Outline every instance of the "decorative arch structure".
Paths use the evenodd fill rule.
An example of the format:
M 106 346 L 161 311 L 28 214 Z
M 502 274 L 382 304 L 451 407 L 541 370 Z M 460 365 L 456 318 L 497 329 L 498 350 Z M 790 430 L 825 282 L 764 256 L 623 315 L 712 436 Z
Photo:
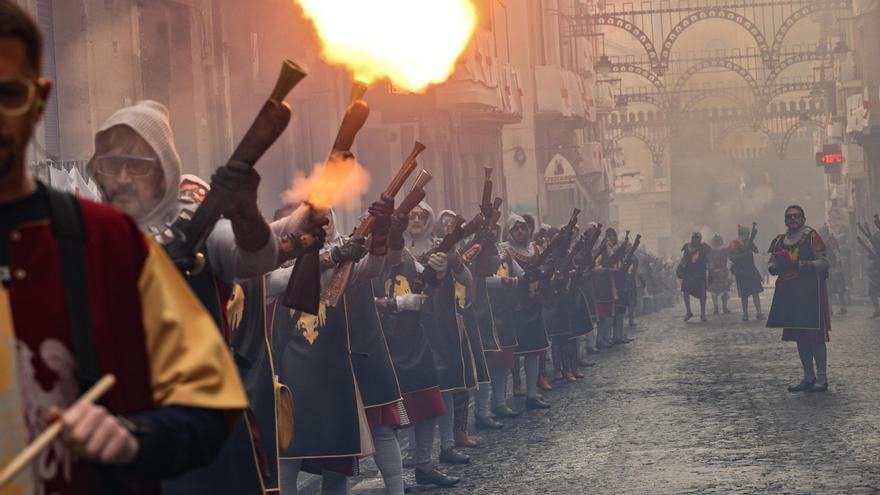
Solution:
M 664 41 L 660 52 L 658 73 L 662 73 L 668 67 L 672 48 L 676 41 L 687 28 L 702 21 L 715 19 L 733 22 L 745 29 L 752 37 L 756 43 L 761 54 L 761 57 L 765 64 L 769 64 L 773 58 L 765 36 L 755 23 L 743 15 L 733 11 L 719 8 L 706 8 L 694 12 L 683 19 L 675 26 L 671 30 Z
M 629 103 L 646 103 L 655 106 L 660 112 L 664 112 L 668 110 L 668 104 L 662 94 L 640 93 L 635 93 L 631 94 L 625 94 L 618 96 Z
M 716 136 L 716 145 L 720 145 L 723 141 L 735 131 L 744 129 L 763 134 L 767 137 L 771 144 L 778 151 L 778 143 L 777 136 L 772 133 L 763 122 L 759 123 L 753 120 L 749 121 L 742 121 L 734 122 L 722 129 Z
M 634 24 L 622 18 L 610 15 L 599 14 L 593 18 L 593 24 L 599 26 L 607 26 L 619 28 L 631 34 L 642 46 L 645 50 L 653 71 L 659 74 L 663 72 L 660 70 L 659 57 L 653 42 L 647 34 Z
M 765 81 L 766 86 L 772 84 L 784 70 L 796 64 L 804 62 L 819 61 L 827 58 L 828 54 L 820 51 L 808 52 L 792 55 L 774 64 Z
M 824 124 L 820 121 L 813 119 L 805 121 L 799 119 L 791 126 L 785 132 L 779 139 L 777 145 L 777 155 L 780 160 L 784 159 L 787 153 L 787 150 L 791 140 L 799 128 L 807 126 L 814 126 L 822 128 Z
M 822 1 L 812 2 L 789 15 L 783 22 L 777 30 L 774 36 L 773 43 L 770 52 L 773 58 L 777 58 L 781 51 L 786 35 L 798 22 L 814 13 L 822 10 L 845 9 L 849 8 L 852 0 L 831 0 L 829 1 Z
M 763 103 L 768 104 L 777 97 L 790 92 L 809 91 L 821 84 L 813 81 L 806 81 L 804 82 L 796 82 L 777 85 L 768 85 L 764 86 Z
M 612 137 L 611 140 L 616 143 L 625 138 L 634 138 L 644 143 L 648 148 L 652 156 L 652 161 L 655 166 L 662 166 L 663 158 L 665 154 L 666 143 L 657 143 L 641 132 L 631 129 L 626 129 Z
M 685 102 L 681 109 L 682 112 L 690 112 L 696 104 L 708 98 L 717 97 L 726 99 L 738 105 L 745 107 L 755 104 L 746 101 L 737 95 L 729 91 L 721 90 L 719 90 L 700 92 Z
M 635 64 L 625 63 L 617 63 L 612 65 L 612 73 L 629 73 L 638 75 L 642 77 L 652 84 L 660 93 L 664 92 L 665 88 L 660 76 L 651 70 Z
M 757 81 L 750 71 L 733 61 L 726 59 L 709 59 L 700 62 L 689 67 L 678 79 L 673 89 L 673 94 L 680 94 L 688 80 L 694 75 L 700 71 L 709 67 L 720 67 L 731 71 L 737 74 L 744 79 L 752 91 L 757 102 L 761 96 L 760 88 Z

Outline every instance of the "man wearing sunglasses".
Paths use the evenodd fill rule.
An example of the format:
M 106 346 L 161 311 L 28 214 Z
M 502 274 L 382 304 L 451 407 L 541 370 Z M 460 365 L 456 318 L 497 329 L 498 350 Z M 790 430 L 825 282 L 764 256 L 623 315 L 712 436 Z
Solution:
M 7 413 L 0 416 L 0 465 L 4 465 L 56 419 L 63 425 L 61 440 L 42 450 L 31 467 L 24 470 L 2 493 L 40 494 L 125 493 L 159 493 L 158 480 L 181 474 L 209 461 L 221 447 L 229 425 L 248 404 L 243 389 L 215 325 L 157 243 L 144 237 L 129 217 L 109 208 L 56 191 L 36 182 L 25 167 L 25 151 L 41 115 L 51 84 L 40 77 L 42 39 L 34 21 L 10 0 L 0 0 L 0 281 L 0 402 Z M 113 374 L 117 382 L 99 405 L 73 402 L 103 374 Z
M 771 328 L 783 328 L 783 340 L 796 342 L 803 369 L 803 379 L 799 384 L 789 387 L 789 392 L 823 392 L 828 389 L 827 372 L 827 351 L 826 346 L 831 328 L 827 284 L 829 265 L 826 255 L 826 246 L 818 232 L 806 225 L 804 211 L 800 206 L 792 205 L 785 210 L 786 233 L 778 235 L 772 242 L 769 251 L 771 255 L 768 265 L 770 273 L 777 276 L 776 287 L 766 327 Z

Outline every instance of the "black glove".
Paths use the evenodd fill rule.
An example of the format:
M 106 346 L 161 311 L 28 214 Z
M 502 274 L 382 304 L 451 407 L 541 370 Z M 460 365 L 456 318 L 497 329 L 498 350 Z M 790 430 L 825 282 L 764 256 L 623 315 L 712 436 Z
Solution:
M 331 251 L 331 259 L 336 264 L 341 264 L 349 261 L 354 262 L 360 261 L 367 253 L 367 249 L 365 243 L 365 238 L 358 236 L 354 236 L 346 241 L 341 245 L 333 248 Z
M 403 235 L 408 227 L 408 215 L 403 213 L 394 213 L 391 217 L 391 221 L 389 231 L 389 239 L 388 244 L 391 249 L 397 251 L 403 250 L 405 246 L 405 241 Z
M 394 198 L 383 198 L 372 203 L 368 210 L 369 214 L 375 218 L 375 222 L 372 231 L 374 235 L 378 234 L 383 236 L 387 236 L 390 228 L 392 216 L 394 212 Z
M 368 210 L 370 215 L 375 217 L 370 245 L 370 253 L 379 256 L 384 256 L 387 252 L 387 244 L 392 215 L 394 211 L 394 202 L 393 198 L 387 198 L 383 198 L 373 203 Z
M 232 161 L 216 170 L 211 180 L 212 189 L 219 192 L 223 199 L 220 204 L 222 215 L 231 221 L 236 243 L 242 250 L 253 252 L 263 248 L 270 239 L 271 231 L 266 221 L 261 214 L 257 205 L 257 191 L 260 181 L 260 176 L 254 169 L 244 162 Z
M 211 188 L 222 192 L 223 199 L 222 206 L 223 215 L 231 220 L 233 217 L 255 212 L 259 213 L 257 205 L 257 192 L 260 181 L 260 176 L 254 168 L 243 162 L 231 161 L 216 170 L 211 179 Z

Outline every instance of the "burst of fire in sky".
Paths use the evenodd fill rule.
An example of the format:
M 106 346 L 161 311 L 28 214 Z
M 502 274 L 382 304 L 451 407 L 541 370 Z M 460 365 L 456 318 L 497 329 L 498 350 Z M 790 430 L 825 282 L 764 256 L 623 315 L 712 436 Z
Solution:
M 314 169 L 308 177 L 300 175 L 294 179 L 293 188 L 285 193 L 285 203 L 297 203 L 306 200 L 315 207 L 323 209 L 333 207 L 339 207 L 351 211 L 360 207 L 360 197 L 369 190 L 370 177 L 366 170 L 355 160 L 351 158 L 342 158 L 338 155 L 331 155 L 327 162 L 315 165 Z
M 295 0 L 314 25 L 322 44 L 322 57 L 331 64 L 342 65 L 349 69 L 356 79 L 368 84 L 381 79 L 389 79 L 397 86 L 413 92 L 423 91 L 430 85 L 445 82 L 454 70 L 456 61 L 473 35 L 477 21 L 477 12 L 472 0 Z

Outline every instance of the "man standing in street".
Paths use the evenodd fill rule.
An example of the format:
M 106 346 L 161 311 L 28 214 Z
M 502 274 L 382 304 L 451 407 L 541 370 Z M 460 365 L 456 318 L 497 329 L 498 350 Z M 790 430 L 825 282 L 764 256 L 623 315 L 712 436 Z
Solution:
M 771 255 L 768 265 L 770 273 L 777 276 L 776 288 L 767 323 L 767 328 L 783 328 L 783 340 L 796 342 L 803 369 L 803 379 L 799 384 L 789 387 L 790 392 L 823 392 L 828 389 L 827 370 L 827 351 L 826 346 L 831 328 L 827 286 L 828 264 L 825 244 L 819 233 L 805 224 L 804 209 L 794 204 L 785 210 L 786 233 L 778 235 L 771 243 L 769 251 Z
M 700 318 L 702 322 L 706 322 L 706 310 L 709 260 L 711 249 L 708 245 L 702 242 L 702 235 L 698 232 L 694 232 L 690 242 L 682 247 L 682 257 L 677 270 L 677 275 L 681 282 L 681 288 L 686 309 L 684 321 L 688 321 L 694 316 L 691 307 L 690 297 L 697 298 L 700 302 Z
M 763 278 L 755 265 L 754 254 L 759 251 L 754 242 L 758 229 L 753 222 L 751 232 L 747 227 L 738 226 L 738 238 L 731 243 L 730 248 L 731 271 L 734 275 L 736 282 L 738 294 L 741 300 L 743 321 L 749 321 L 749 298 L 751 297 L 755 307 L 757 320 L 764 320 L 760 298 L 760 294 L 763 290 Z
M 130 493 L 159 494 L 159 481 L 180 475 L 210 461 L 220 449 L 232 423 L 248 404 L 242 386 L 217 328 L 158 244 L 144 237 L 130 218 L 112 209 L 54 191 L 35 181 L 25 168 L 25 154 L 52 85 L 40 76 L 42 40 L 34 21 L 12 2 L 0 0 L 0 94 L 6 95 L 0 102 L 0 279 L 0 378 L 0 402 L 9 413 L 0 416 L 0 465 L 4 465 L 57 419 L 63 427 L 61 439 L 39 454 L 33 468 L 23 471 L 2 493 L 39 494 Z M 101 405 L 73 402 L 104 373 L 116 376 L 116 386 L 107 393 Z

